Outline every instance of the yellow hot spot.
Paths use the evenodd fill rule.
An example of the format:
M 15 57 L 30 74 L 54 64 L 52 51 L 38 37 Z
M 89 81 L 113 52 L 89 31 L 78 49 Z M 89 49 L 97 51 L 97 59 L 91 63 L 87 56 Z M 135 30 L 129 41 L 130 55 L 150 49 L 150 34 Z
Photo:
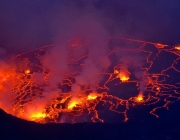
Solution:
M 136 99 L 138 102 L 142 102 L 143 100 L 143 95 L 141 94 L 140 93 Z
M 175 46 L 176 51 L 177 50 L 180 50 L 180 44 L 179 46 Z
M 72 109 L 78 105 L 82 103 L 79 101 L 74 100 L 72 101 L 68 104 L 68 109 Z
M 97 97 L 97 95 L 90 94 L 89 96 L 88 94 L 87 100 L 95 100 Z
M 117 77 L 118 78 L 123 82 L 125 82 L 129 80 L 130 78 L 129 76 L 130 74 L 131 73 L 126 70 L 125 70 L 121 71 L 123 70 L 117 71 L 119 70 L 114 70 L 114 74 L 117 74 L 116 78 Z
M 130 78 L 126 76 L 120 76 L 120 80 L 123 82 L 128 81 Z
M 39 113 L 34 113 L 30 116 L 31 120 L 41 119 L 46 117 L 46 114 L 45 113 L 37 112 Z
M 129 77 L 129 73 L 120 72 L 120 74 L 118 76 L 122 82 L 128 81 L 130 78 Z
M 28 70 L 25 70 L 25 74 L 29 74 L 31 72 L 30 69 L 26 69 Z

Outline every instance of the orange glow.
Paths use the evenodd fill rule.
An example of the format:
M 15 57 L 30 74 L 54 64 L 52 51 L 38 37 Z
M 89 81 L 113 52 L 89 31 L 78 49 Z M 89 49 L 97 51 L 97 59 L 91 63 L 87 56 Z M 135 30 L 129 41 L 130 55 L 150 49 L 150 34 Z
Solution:
M 160 87 L 158 87 L 155 89 L 159 92 L 160 91 Z
M 31 70 L 30 72 L 30 69 L 26 69 L 28 70 L 25 70 L 25 74 L 30 74 Z
M 30 118 L 31 118 L 32 121 L 45 118 L 46 116 L 46 114 L 41 112 L 39 112 L 31 114 Z
M 79 99 L 72 99 L 69 103 L 67 108 L 71 110 L 72 109 L 75 107 L 78 107 L 76 106 L 82 104 L 82 101 Z
M 114 68 L 114 74 L 118 76 L 115 77 L 118 78 L 123 82 L 127 82 L 130 78 L 130 73 L 127 69 L 127 68 L 120 65 L 116 65 Z
M 127 76 L 123 74 L 120 74 L 120 80 L 123 82 L 125 82 L 129 80 L 130 78 Z
M 164 48 L 166 45 L 158 43 L 156 45 L 155 43 L 156 47 L 160 48 Z
M 93 94 L 88 95 L 87 100 L 95 100 L 97 97 L 97 95 L 92 93 Z
M 176 46 L 175 47 L 176 50 L 180 50 L 180 45 Z
M 114 70 L 114 74 L 119 74 L 119 71 L 118 70 Z
M 119 72 L 118 70 L 114 70 L 114 74 L 117 74 L 116 78 L 117 77 L 118 78 L 123 82 L 125 82 L 129 80 L 130 79 L 129 75 L 131 74 L 127 71 L 121 71 Z
M 12 73 L 4 72 L 0 72 L 0 82 L 4 82 L 7 81 L 11 74 Z
M 0 75 L 0 87 L 3 87 L 3 84 L 6 80 L 7 82 L 7 76 L 5 75 Z
M 9 85 L 10 86 L 12 84 L 14 77 L 15 76 L 13 71 L 10 71 L 0 70 L 0 90 L 7 90 L 4 85 Z
M 143 95 L 140 93 L 136 99 L 137 102 L 142 102 L 143 100 Z

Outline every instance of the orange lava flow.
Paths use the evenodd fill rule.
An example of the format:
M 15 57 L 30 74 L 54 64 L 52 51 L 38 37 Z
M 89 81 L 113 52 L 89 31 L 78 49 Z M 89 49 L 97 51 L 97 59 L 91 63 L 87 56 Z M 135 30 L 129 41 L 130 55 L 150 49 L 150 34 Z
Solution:
M 88 46 L 87 42 L 79 37 L 65 42 L 66 47 L 55 48 L 61 44 L 50 45 L 35 49 L 25 53 L 20 54 L 8 61 L 0 61 L 0 108 L 8 113 L 20 118 L 30 121 L 34 121 L 40 123 L 65 123 L 88 122 L 111 122 L 127 121 L 131 119 L 128 115 L 128 111 L 132 110 L 138 106 L 144 108 L 148 107 L 147 113 L 157 118 L 161 117 L 157 111 L 163 109 L 170 110 L 172 104 L 180 99 L 180 81 L 178 80 L 180 73 L 180 46 L 169 46 L 165 44 L 125 38 L 118 39 L 112 38 L 106 43 L 112 45 L 103 45 L 100 47 L 94 47 L 95 51 L 92 51 L 92 45 Z M 162 59 L 163 56 L 167 56 L 166 58 Z M 163 61 L 168 63 L 160 63 Z

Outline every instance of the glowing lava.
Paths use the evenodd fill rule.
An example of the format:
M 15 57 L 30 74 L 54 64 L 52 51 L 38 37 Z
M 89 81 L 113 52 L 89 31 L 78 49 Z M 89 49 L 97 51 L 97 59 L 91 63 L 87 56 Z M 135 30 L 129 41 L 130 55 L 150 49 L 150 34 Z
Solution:
M 155 44 L 157 48 L 165 48 L 163 47 L 168 46 L 163 44 L 158 43 L 156 44 Z
M 124 72 L 120 72 L 120 74 L 118 76 L 122 82 L 126 82 L 127 81 L 130 79 L 128 75 L 127 76 Z
M 175 47 L 176 50 L 180 50 L 180 45 L 176 46 Z
M 57 123 L 68 122 L 72 123 L 79 122 L 106 122 L 107 116 L 106 110 L 109 113 L 114 113 L 122 117 L 114 117 L 119 118 L 124 122 L 131 118 L 128 117 L 128 111 L 133 109 L 136 105 L 143 106 L 153 106 L 153 109 L 149 113 L 157 118 L 159 117 L 156 111 L 162 108 L 169 109 L 170 104 L 180 100 L 180 83 L 178 79 L 180 77 L 174 77 L 171 75 L 172 71 L 180 75 L 180 71 L 178 67 L 180 62 L 179 46 L 170 48 L 169 46 L 159 43 L 148 42 L 140 40 L 122 38 L 117 41 L 119 44 L 112 45 L 112 47 L 106 48 L 103 45 L 100 50 L 91 51 L 91 44 L 88 49 L 88 43 L 81 38 L 76 38 L 68 41 L 67 50 L 62 47 L 59 53 L 57 50 L 56 45 L 45 46 L 19 55 L 9 61 L 8 63 L 0 62 L 0 107 L 8 113 L 20 118 L 41 123 Z M 173 59 L 169 66 L 164 65 L 156 71 L 157 63 L 154 67 L 154 61 L 158 60 L 162 53 L 173 55 Z M 131 48 L 123 45 L 128 43 L 138 43 Z M 157 105 L 163 100 L 164 104 L 160 106 Z M 152 46 L 157 50 L 157 52 L 153 52 Z M 127 98 L 123 96 L 124 92 L 129 97 Z M 96 52 L 103 54 L 98 56 L 95 52 Z M 15 64 L 11 66 L 8 64 L 9 62 Z M 113 37 L 109 41 L 113 41 Z
M 74 107 L 78 107 L 77 106 L 82 104 L 82 101 L 81 100 L 77 98 L 73 98 L 68 104 L 68 108 L 67 106 L 68 109 L 73 109 Z
M 98 96 L 94 93 L 92 93 L 87 96 L 87 100 L 95 100 L 97 97 Z
M 30 72 L 30 69 L 26 69 L 28 70 L 25 70 L 25 74 L 30 74 L 31 70 Z
M 34 121 L 45 118 L 47 115 L 45 113 L 37 112 L 38 113 L 33 113 L 30 117 L 31 120 Z
M 115 69 L 114 72 L 114 74 L 118 75 L 115 77 L 118 78 L 123 82 L 127 82 L 130 78 L 129 75 L 130 77 L 130 72 L 128 70 L 124 69 L 120 70 L 122 69 L 119 70 Z
M 137 102 L 143 102 L 143 94 L 140 93 L 136 99 Z

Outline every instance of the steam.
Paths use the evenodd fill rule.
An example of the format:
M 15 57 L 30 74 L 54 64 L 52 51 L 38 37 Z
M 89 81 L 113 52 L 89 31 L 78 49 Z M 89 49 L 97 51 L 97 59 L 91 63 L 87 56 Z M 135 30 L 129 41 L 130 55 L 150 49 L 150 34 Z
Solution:
M 50 75 L 47 77 L 49 80 L 49 85 L 51 89 L 56 88 L 53 86 L 56 86 L 58 82 L 62 82 L 63 78 L 66 78 L 63 76 L 69 72 L 68 70 L 67 61 L 67 47 L 65 45 L 61 44 L 60 46 L 55 46 L 52 50 L 48 51 L 47 52 L 43 57 L 42 60 L 43 66 L 50 71 Z
M 80 93 L 80 90 L 82 86 L 86 87 L 90 87 L 95 90 L 96 87 L 102 79 L 102 74 L 101 76 L 102 71 L 104 71 L 109 67 L 110 63 L 110 62 L 107 56 L 108 52 L 108 47 L 107 43 L 108 39 L 109 36 L 107 32 L 99 22 L 93 17 L 89 19 L 90 18 L 84 17 L 79 18 L 81 19 L 76 19 L 76 21 L 74 21 L 74 24 L 70 26 L 70 30 L 67 30 L 66 35 L 66 40 L 65 37 L 58 39 L 62 42 L 66 42 L 66 43 L 59 43 L 61 44 L 55 46 L 52 50 L 48 51 L 42 58 L 43 66 L 49 70 L 50 70 L 49 77 L 48 76 L 49 82 L 49 88 L 54 87 L 54 88 L 58 88 L 58 83 L 61 83 L 65 76 L 74 71 L 74 68 L 67 64 L 71 61 L 68 57 L 71 52 L 69 52 L 69 45 L 67 41 L 75 38 L 75 42 L 77 40 L 77 36 L 81 40 L 80 44 L 83 41 L 86 45 L 82 47 L 81 46 L 77 46 L 75 47 L 80 47 L 73 57 L 76 61 L 76 59 L 83 54 L 83 55 L 88 54 L 87 58 L 84 60 L 83 65 L 85 65 L 81 68 L 77 68 L 81 71 L 75 78 L 75 82 L 73 86 L 72 84 L 72 92 L 75 94 Z

